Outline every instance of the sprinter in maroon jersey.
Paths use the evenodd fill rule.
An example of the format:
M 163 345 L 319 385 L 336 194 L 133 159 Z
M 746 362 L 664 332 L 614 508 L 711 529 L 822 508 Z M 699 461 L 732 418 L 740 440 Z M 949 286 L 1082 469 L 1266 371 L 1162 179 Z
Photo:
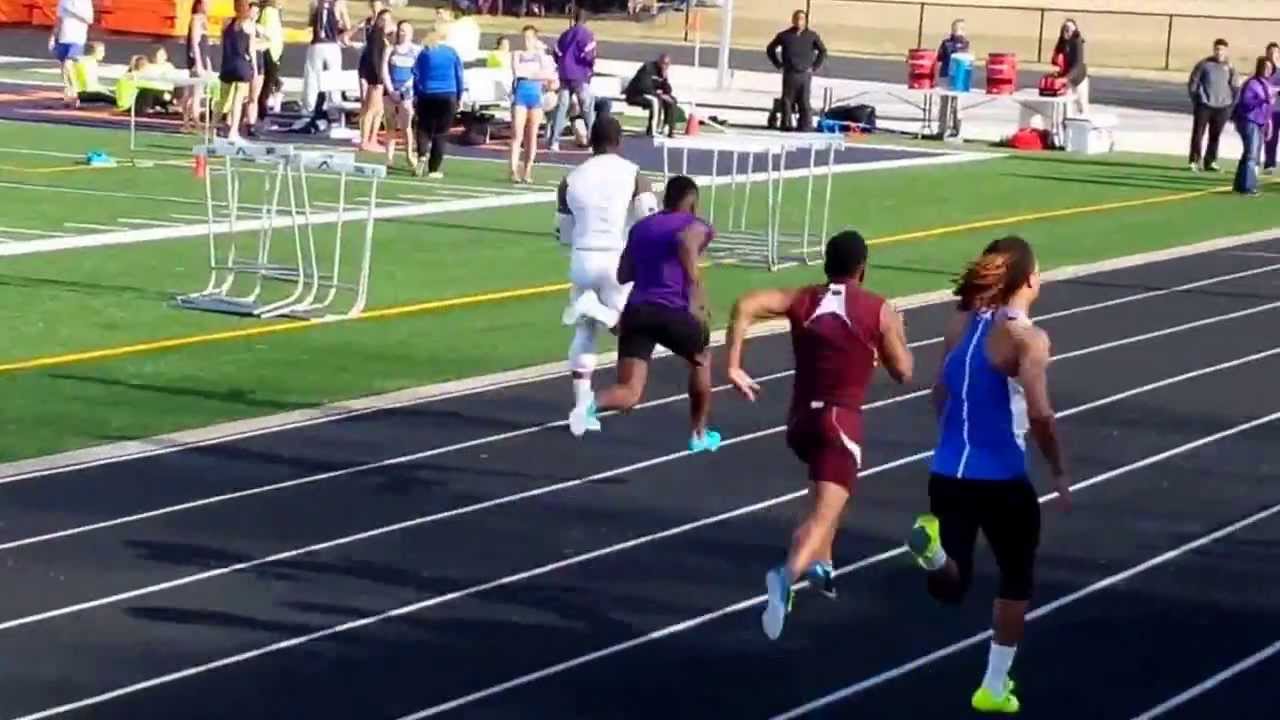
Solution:
M 850 495 L 863 460 L 862 403 L 876 366 L 882 363 L 890 376 L 901 385 L 911 381 L 914 359 L 908 347 L 902 317 L 884 299 L 863 289 L 868 247 L 859 232 L 845 231 L 831 238 L 825 250 L 826 284 L 792 289 L 764 289 L 740 297 L 733 310 L 728 339 L 728 377 L 736 389 L 753 402 L 760 388 L 742 368 L 742 349 L 746 331 L 754 321 L 783 317 L 789 319 L 795 360 L 794 388 L 787 430 L 787 445 L 809 469 L 811 504 L 803 521 L 794 531 L 787 562 L 767 572 L 768 603 L 761 620 L 767 637 L 778 639 L 793 598 L 792 584 L 806 575 L 828 596 L 835 597 L 832 545 L 841 514 Z

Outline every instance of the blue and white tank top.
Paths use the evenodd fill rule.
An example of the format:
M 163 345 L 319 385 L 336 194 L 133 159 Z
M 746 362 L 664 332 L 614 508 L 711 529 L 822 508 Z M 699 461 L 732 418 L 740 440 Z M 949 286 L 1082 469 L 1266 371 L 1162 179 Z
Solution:
M 974 313 L 964 337 L 945 359 L 942 379 L 947 391 L 947 402 L 942 414 L 940 439 L 934 455 L 932 471 L 936 474 L 959 478 L 996 481 L 1021 479 L 1027 475 L 1025 440 L 1028 424 L 1025 395 L 1019 382 L 991 363 L 984 348 L 990 333 L 1001 317 L 1012 320 L 1025 317 L 1018 312 L 1003 309 Z
M 413 80 L 413 69 L 422 48 L 415 44 L 410 43 L 403 45 L 396 45 L 391 49 L 388 61 L 388 70 L 392 87 L 398 92 L 404 91 L 407 87 L 411 89 Z

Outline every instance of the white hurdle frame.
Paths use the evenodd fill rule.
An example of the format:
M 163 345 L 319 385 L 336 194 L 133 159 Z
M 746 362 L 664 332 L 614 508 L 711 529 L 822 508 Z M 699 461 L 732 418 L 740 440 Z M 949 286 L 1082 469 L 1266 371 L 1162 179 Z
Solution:
M 267 318 L 284 316 L 313 320 L 329 320 L 360 315 L 368 302 L 378 182 L 386 176 L 386 167 L 355 162 L 355 155 L 332 152 L 301 152 L 288 145 L 254 145 L 219 141 L 194 148 L 195 155 L 222 159 L 227 209 L 225 233 L 217 231 L 222 222 L 215 210 L 224 204 L 216 201 L 211 166 L 205 177 L 210 277 L 203 291 L 176 297 L 177 306 L 188 309 Z M 339 200 L 331 270 L 322 271 L 314 230 L 316 220 L 311 211 L 308 178 L 318 175 L 337 175 L 339 184 Z M 340 279 L 348 182 L 351 177 L 370 181 L 363 242 L 356 279 L 348 282 Z M 245 162 L 264 165 L 263 203 L 260 207 L 256 256 L 251 260 L 237 260 L 237 236 L 240 226 L 240 202 Z M 281 189 L 288 186 L 288 224 L 293 230 L 292 264 L 271 264 L 270 259 L 271 243 L 279 212 Z M 286 298 L 267 303 L 259 301 L 266 279 L 293 283 L 293 290 Z M 352 307 L 342 312 L 329 312 L 340 290 L 353 292 Z M 234 295 L 232 289 L 237 277 L 252 277 L 252 290 L 243 295 Z M 225 262 L 220 258 L 219 236 L 229 236 Z
M 823 257 L 823 241 L 828 232 L 836 152 L 847 147 L 844 136 L 824 133 L 796 133 L 734 132 L 725 134 L 672 138 L 655 138 L 655 145 L 662 148 L 664 183 L 672 174 L 671 151 L 681 152 L 681 173 L 689 175 L 689 150 L 711 152 L 711 174 L 701 179 L 710 186 L 708 220 L 714 224 L 718 184 L 728 184 L 730 193 L 727 225 L 719 229 L 710 254 L 719 260 L 749 265 L 762 265 L 771 271 L 802 264 L 811 264 Z M 801 228 L 790 234 L 784 232 L 782 217 L 788 152 L 809 150 L 808 169 L 791 171 L 807 179 Z M 752 182 L 765 180 L 767 210 L 764 230 L 748 228 Z M 826 178 L 819 234 L 813 235 L 815 183 L 821 172 Z M 724 182 L 720 173 L 720 154 L 730 155 L 728 181 Z M 761 176 L 755 172 L 756 155 L 764 157 L 765 169 Z M 824 149 L 827 155 L 824 169 L 818 153 Z M 738 172 L 744 155 L 746 160 L 745 175 Z

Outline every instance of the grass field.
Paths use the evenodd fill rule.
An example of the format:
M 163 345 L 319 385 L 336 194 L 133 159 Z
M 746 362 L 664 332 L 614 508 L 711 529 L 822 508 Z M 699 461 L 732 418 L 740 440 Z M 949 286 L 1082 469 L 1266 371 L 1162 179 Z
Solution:
M 490 292 L 545 287 L 516 299 L 322 325 L 289 323 L 283 331 L 87 361 L 57 360 L 61 355 L 270 325 L 260 321 L 174 309 L 172 295 L 202 288 L 207 276 L 205 238 L 198 237 L 0 257 L 0 311 L 7 341 L 0 348 L 0 392 L 5 400 L 0 425 L 0 460 L 10 460 L 556 360 L 563 356 L 569 332 L 557 322 L 565 297 L 566 256 L 551 237 L 552 205 L 543 203 L 384 220 L 377 223 L 371 309 L 385 309 Z M 1001 158 L 966 164 L 853 173 L 838 176 L 832 220 L 835 227 L 853 226 L 879 241 L 872 251 L 871 287 L 890 296 L 942 288 L 967 258 L 996 234 L 1018 231 L 1034 241 L 1046 269 L 1280 225 L 1280 207 L 1266 200 L 1247 201 L 1222 191 L 1228 176 L 1188 174 L 1175 159 L 1122 155 L 1083 159 L 1044 154 Z M 190 170 L 189 137 L 146 135 L 143 154 L 160 163 L 150 168 L 76 169 L 74 155 L 95 147 L 122 154 L 125 136 L 119 132 L 0 123 L 0 236 L 7 246 L 67 233 L 94 233 L 65 223 L 120 227 L 120 218 L 168 218 L 202 214 L 203 187 Z M 444 186 L 399 175 L 384 196 L 457 199 L 455 187 L 475 188 L 475 199 L 510 193 L 501 163 L 452 159 Z M 719 265 L 709 270 L 709 288 L 719 325 L 734 297 L 751 286 L 814 281 L 816 267 L 774 273 Z M 547 167 L 539 180 L 551 186 L 559 175 Z M 51 359 L 46 365 L 24 369 L 31 360 Z M 318 228 L 317 237 L 331 237 L 331 225 Z

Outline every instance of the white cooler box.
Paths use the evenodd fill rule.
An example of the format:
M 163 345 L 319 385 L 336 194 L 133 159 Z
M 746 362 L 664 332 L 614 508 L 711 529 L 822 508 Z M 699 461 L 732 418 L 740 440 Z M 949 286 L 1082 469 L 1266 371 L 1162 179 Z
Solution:
M 1116 126 L 1115 116 L 1098 114 L 1087 118 L 1069 118 L 1065 120 L 1065 130 L 1064 149 L 1069 152 L 1088 154 L 1098 154 L 1111 152 L 1114 148 L 1114 138 L 1112 129 Z

